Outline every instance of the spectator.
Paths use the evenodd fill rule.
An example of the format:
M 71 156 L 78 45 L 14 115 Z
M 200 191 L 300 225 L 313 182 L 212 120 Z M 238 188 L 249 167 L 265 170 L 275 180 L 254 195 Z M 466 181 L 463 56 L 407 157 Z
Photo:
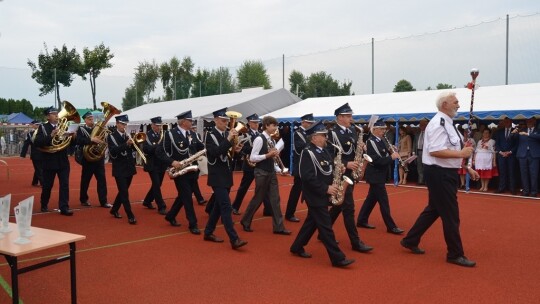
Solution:
M 476 143 L 473 138 L 469 138 L 469 132 L 466 130 L 470 127 L 466 124 L 465 124 L 462 131 L 463 137 L 464 146 L 469 146 L 473 148 L 473 152 L 476 148 Z M 465 177 L 467 173 L 467 168 L 459 167 L 458 171 L 460 178 L 460 188 L 464 189 L 465 187 Z
M 407 133 L 406 128 L 402 126 L 399 129 L 399 133 L 398 152 L 400 156 L 403 161 L 407 159 L 411 156 L 412 152 L 412 143 L 411 136 Z M 403 167 L 399 166 L 399 184 L 405 185 L 407 182 L 407 174 Z M 408 166 L 408 164 L 405 165 Z
M 476 146 L 473 161 L 473 165 L 475 166 L 475 170 L 479 173 L 481 181 L 481 186 L 480 191 L 485 192 L 487 191 L 489 182 L 493 176 L 498 176 L 496 165 L 495 150 L 495 141 L 491 137 L 491 133 L 490 129 L 485 128 L 482 133 L 482 137 Z
M 494 192 L 498 193 L 502 193 L 507 189 L 507 185 L 512 195 L 516 195 L 515 169 L 516 159 L 515 155 L 516 155 L 518 143 L 518 136 L 516 133 L 512 133 L 512 120 L 507 117 L 502 120 L 503 126 L 501 129 L 496 132 L 495 138 L 495 151 L 497 151 L 497 156 L 499 175 L 499 182 L 498 189 Z
M 416 153 L 417 157 L 417 161 L 416 159 L 417 164 L 418 180 L 418 184 L 421 185 L 425 184 L 424 178 L 423 175 L 423 171 L 422 154 L 424 143 L 424 139 L 425 129 L 428 123 L 428 121 L 424 119 L 419 122 L 419 131 L 415 136 L 413 144 L 413 153 Z
M 536 118 L 532 117 L 526 121 L 526 128 L 519 131 L 519 142 L 516 156 L 518 159 L 521 173 L 522 189 L 523 187 L 522 196 L 527 196 L 536 197 L 538 194 L 538 176 L 540 160 L 540 131 L 536 124 Z

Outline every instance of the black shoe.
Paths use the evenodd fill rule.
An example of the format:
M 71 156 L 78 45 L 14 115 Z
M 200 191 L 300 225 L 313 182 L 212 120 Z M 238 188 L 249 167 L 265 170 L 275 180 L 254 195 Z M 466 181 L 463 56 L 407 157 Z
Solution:
M 174 219 L 169 219 L 165 217 L 165 220 L 169 222 L 171 226 L 177 227 L 182 225 L 179 223 Z
M 66 216 L 71 216 L 73 215 L 73 211 L 70 209 L 63 209 L 65 210 L 61 210 L 60 214 Z
M 285 235 L 290 235 L 291 233 L 291 231 L 286 229 L 285 229 L 281 231 L 275 231 L 272 233 L 276 234 Z
M 530 195 L 528 194 L 530 193 L 522 192 L 521 196 L 526 197 Z
M 426 251 L 416 246 L 407 245 L 404 241 L 405 240 L 401 240 L 400 242 L 401 246 L 405 248 L 410 250 L 413 254 L 424 254 L 425 252 Z
M 460 256 L 462 257 L 455 258 L 453 259 L 447 258 L 447 262 L 461 266 L 468 267 L 473 267 L 477 264 L 475 263 L 477 262 L 469 260 L 464 256 Z
M 299 257 L 304 258 L 312 258 L 312 254 L 304 251 L 300 252 L 295 252 L 291 251 L 292 254 Z
M 517 191 L 515 190 L 511 190 L 511 194 L 513 195 L 517 195 Z
M 404 231 L 404 230 L 397 227 L 393 227 L 395 228 L 389 229 L 386 231 L 389 233 L 399 235 L 403 233 Z
M 241 212 L 240 212 L 236 209 L 233 208 L 232 213 L 235 215 L 241 215 Z
M 81 202 L 81 205 L 86 207 L 90 207 L 92 205 L 88 202 Z
M 201 233 L 199 229 L 200 228 L 195 227 L 194 228 L 190 228 L 189 230 L 192 234 L 196 235 L 200 235 Z
M 108 203 L 103 204 L 99 205 L 104 208 L 112 208 L 112 205 Z
M 203 238 L 206 242 L 207 241 L 215 242 L 220 243 L 225 241 L 223 239 L 218 237 L 213 234 L 207 235 L 205 234 Z
M 300 219 L 294 216 L 292 217 L 286 218 L 288 221 L 293 222 L 300 222 Z
M 345 267 L 355 262 L 355 260 L 353 259 L 344 259 L 338 262 L 332 263 L 332 266 L 335 267 Z
M 536 197 L 539 195 L 536 193 L 532 193 L 531 192 L 530 197 Z
M 53 210 L 51 210 L 46 207 L 41 207 L 41 212 L 50 212 Z
M 357 251 L 362 253 L 366 253 L 372 251 L 373 249 L 373 247 L 367 245 L 362 242 L 361 242 L 357 245 L 352 247 L 352 250 Z
M 249 242 L 240 239 L 239 237 L 238 239 L 231 243 L 232 250 L 233 249 L 237 249 L 243 246 L 244 246 Z
M 255 231 L 251 229 L 250 226 L 246 226 L 242 223 L 240 221 L 240 225 L 241 224 L 244 231 L 248 232 L 252 232 Z
M 205 205 L 207 202 L 208 201 L 203 199 L 198 201 L 198 205 Z
M 167 212 L 166 208 L 160 208 L 159 210 L 158 208 L 158 213 L 161 215 L 166 215 L 167 213 Z
M 133 216 L 133 218 L 129 218 L 128 221 L 129 224 L 134 225 L 138 222 L 137 221 Z
M 147 203 L 148 202 L 143 202 L 142 205 L 147 208 L 152 210 L 155 209 L 157 208 L 154 206 L 153 205 L 151 202 Z
M 123 217 L 118 213 L 120 212 L 111 210 L 110 213 L 110 214 L 114 216 L 114 218 L 115 218 L 119 219 Z
M 376 227 L 367 223 L 357 223 L 357 227 L 362 228 L 371 229 L 375 229 Z

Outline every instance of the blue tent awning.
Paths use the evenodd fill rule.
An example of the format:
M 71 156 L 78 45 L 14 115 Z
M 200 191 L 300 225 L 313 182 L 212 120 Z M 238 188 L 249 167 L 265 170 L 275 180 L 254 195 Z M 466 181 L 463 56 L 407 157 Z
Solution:
M 23 113 L 13 113 L 8 116 L 7 123 L 14 124 L 28 124 L 34 120 Z

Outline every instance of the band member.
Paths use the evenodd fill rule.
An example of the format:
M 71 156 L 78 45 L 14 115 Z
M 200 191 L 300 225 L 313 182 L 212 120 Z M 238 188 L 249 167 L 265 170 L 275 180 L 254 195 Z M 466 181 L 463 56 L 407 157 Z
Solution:
M 208 161 L 208 179 L 207 184 L 212 187 L 213 191 L 214 203 L 206 226 L 204 232 L 204 240 L 215 242 L 223 242 L 224 240 L 214 235 L 217 222 L 220 217 L 230 241 L 232 248 L 237 249 L 247 244 L 247 241 L 241 240 L 234 228 L 231 213 L 232 208 L 229 196 L 230 190 L 233 184 L 232 169 L 233 165 L 228 156 L 229 149 L 234 148 L 236 152 L 240 152 L 242 146 L 232 147 L 232 141 L 234 136 L 238 136 L 237 132 L 233 127 L 228 133 L 227 128 L 229 119 L 226 115 L 227 107 L 226 108 L 213 112 L 215 127 L 207 135 L 205 140 L 206 144 Z
M 354 161 L 355 152 L 357 147 L 357 137 L 356 130 L 351 127 L 353 121 L 352 114 L 353 112 L 348 103 L 346 103 L 335 110 L 334 114 L 336 117 L 336 123 L 331 132 L 328 140 L 342 149 L 342 160 L 343 164 L 346 168 L 344 175 L 352 179 L 352 170 L 357 170 L 360 164 Z M 332 219 L 332 224 L 336 221 L 340 213 L 343 213 L 343 219 L 353 250 L 366 253 L 370 251 L 374 248 L 365 244 L 360 239 L 355 223 L 353 191 L 355 185 L 350 185 L 345 191 L 343 204 L 336 206 L 332 206 L 329 212 Z M 337 155 L 337 150 L 333 147 L 328 147 L 332 155 Z
M 167 213 L 166 209 L 166 205 L 161 192 L 161 187 L 165 174 L 167 168 L 167 164 L 161 161 L 156 154 L 156 149 L 161 143 L 164 137 L 164 132 L 162 128 L 162 120 L 160 116 L 151 118 L 151 128 L 146 133 L 146 139 L 143 144 L 143 151 L 146 157 L 146 162 L 144 166 L 144 171 L 148 172 L 151 182 L 151 186 L 144 199 L 142 205 L 149 209 L 157 209 L 153 206 L 152 201 L 156 201 L 159 214 L 164 215 Z
M 291 253 L 303 258 L 311 258 L 312 254 L 305 252 L 304 246 L 308 243 L 317 228 L 319 232 L 319 238 L 325 246 L 333 266 L 340 267 L 344 267 L 354 262 L 354 259 L 346 259 L 345 255 L 338 246 L 332 227 L 332 223 L 330 215 L 328 211 L 329 199 L 329 195 L 336 195 L 339 188 L 333 185 L 333 159 L 326 148 L 327 130 L 323 123 L 319 120 L 303 133 L 311 144 L 301 152 L 298 175 L 301 178 L 303 194 L 308 208 L 308 213 L 307 217 L 290 249 Z
M 55 177 L 58 176 L 59 182 L 59 207 L 61 215 L 72 216 L 73 212 L 69 207 L 69 182 L 70 164 L 68 158 L 67 149 L 64 149 L 46 152 L 42 153 L 43 163 L 43 184 L 41 196 L 41 212 L 50 212 L 48 205 Z M 50 107 L 44 110 L 44 115 L 46 116 L 47 122 L 38 128 L 36 137 L 34 143 L 39 148 L 51 147 L 53 138 L 58 132 L 57 126 L 59 121 L 57 109 Z M 71 136 L 74 134 L 69 134 L 65 133 L 65 136 Z
M 295 216 L 295 213 L 297 206 L 302 190 L 302 183 L 299 176 L 299 165 L 300 155 L 303 150 L 307 144 L 306 135 L 307 137 L 306 131 L 314 122 L 313 114 L 306 114 L 301 117 L 301 125 L 298 129 L 294 134 L 293 149 L 294 152 L 293 157 L 293 162 L 295 167 L 293 171 L 294 183 L 291 189 L 288 200 L 285 215 L 286 219 L 292 222 L 298 222 L 301 220 Z
M 116 121 L 116 130 L 109 135 L 107 140 L 110 156 L 112 163 L 112 174 L 116 181 L 118 192 L 110 212 L 115 218 L 123 218 L 119 213 L 120 206 L 123 205 L 124 209 L 128 218 L 129 224 L 136 224 L 137 222 L 131 208 L 129 196 L 129 189 L 133 177 L 136 173 L 136 149 L 134 148 L 135 142 L 126 132 L 126 128 L 129 120 L 127 115 L 120 115 L 115 117 Z
M 107 187 L 104 162 L 104 157 L 99 160 L 91 162 L 82 157 L 81 160 L 82 171 L 80 185 L 80 201 L 82 206 L 92 206 L 88 201 L 88 194 L 87 194 L 91 178 L 95 176 L 97 183 L 97 191 L 99 200 L 101 207 L 110 208 L 113 206 L 107 202 Z M 81 151 L 85 145 L 101 144 L 105 143 L 98 137 L 92 137 L 91 135 L 94 128 L 94 115 L 89 111 L 82 116 L 85 122 L 84 126 L 78 128 L 77 133 L 76 142 Z
M 457 191 L 459 183 L 458 169 L 462 164 L 463 158 L 469 158 L 473 152 L 473 147 L 464 147 L 463 139 L 453 124 L 453 117 L 455 117 L 460 106 L 455 92 L 444 92 L 439 95 L 436 104 L 438 111 L 426 127 L 423 151 L 424 175 L 429 194 L 428 204 L 422 212 L 409 232 L 400 244 L 415 254 L 425 254 L 424 250 L 418 247 L 422 236 L 440 216 L 442 223 L 444 236 L 447 246 L 447 262 L 472 268 L 477 263 L 468 259 L 464 255 L 459 229 L 460 222 L 457 198 Z M 479 174 L 467 164 L 467 170 L 473 180 L 479 180 Z
M 243 175 L 232 206 L 234 215 L 241 215 L 240 208 L 246 194 L 255 177 L 254 176 L 254 164 L 249 161 L 249 159 L 253 146 L 253 142 L 259 134 L 259 126 L 260 120 L 259 115 L 255 113 L 245 118 L 248 122 L 249 129 L 246 135 L 250 137 L 244 144 L 241 153 L 243 156 L 244 160 L 242 165 Z M 271 211 L 268 195 L 266 195 L 263 201 L 264 206 L 263 215 L 271 215 Z
M 197 201 L 198 205 L 205 205 L 207 202 L 204 198 L 202 194 L 199 186 L 199 182 L 200 170 L 198 170 L 198 174 L 196 176 L 196 181 L 192 190 L 193 194 L 195 197 Z M 194 121 L 192 127 L 193 134 L 195 135 L 200 142 L 203 142 L 200 136 L 197 132 L 197 128 L 196 121 Z
M 168 165 L 179 168 L 181 161 L 204 149 L 204 144 L 198 140 L 198 138 L 191 129 L 193 120 L 191 111 L 186 111 L 176 116 L 178 120 L 178 125 L 174 128 L 165 134 L 161 148 L 156 150 L 159 158 Z M 197 181 L 198 169 L 179 176 L 174 179 L 174 181 L 178 194 L 171 208 L 164 218 L 173 226 L 180 226 L 175 219 L 182 207 L 185 207 L 186 216 L 189 223 L 189 229 L 192 234 L 200 235 L 200 231 L 197 225 L 197 220 L 192 200 L 192 190 Z M 196 160 L 191 164 L 196 165 Z
M 278 183 L 275 168 L 275 158 L 279 156 L 280 150 L 284 146 L 282 139 L 276 144 L 271 135 L 277 130 L 278 126 L 277 120 L 271 116 L 265 116 L 262 122 L 263 133 L 258 136 L 253 142 L 253 147 L 250 156 L 250 161 L 257 163 L 254 170 L 255 182 L 255 192 L 240 222 L 242 224 L 244 231 L 252 232 L 251 225 L 252 220 L 255 213 L 260 206 L 265 196 L 269 194 L 270 204 L 272 209 L 273 229 L 273 234 L 290 235 L 291 231 L 287 230 L 283 223 L 283 217 L 280 208 L 280 201 Z
M 405 230 L 398 228 L 391 216 L 388 196 L 385 185 L 387 175 L 388 167 L 392 164 L 394 160 L 400 157 L 399 152 L 390 153 L 382 139 L 386 130 L 386 125 L 382 120 L 376 121 L 371 129 L 371 135 L 367 142 L 367 153 L 372 159 L 365 170 L 365 176 L 366 182 L 370 185 L 368 194 L 360 211 L 358 217 L 357 226 L 372 229 L 376 228 L 368 223 L 368 219 L 376 203 L 379 202 L 380 210 L 385 224 L 387 228 L 387 232 L 394 234 L 401 234 Z
M 30 158 L 32 162 L 34 168 L 34 172 L 32 180 L 31 185 L 35 187 L 42 187 L 43 183 L 42 178 L 42 160 L 43 158 L 41 154 L 42 152 L 35 146 L 34 141 L 36 137 L 37 133 L 37 128 L 40 126 L 39 121 L 34 120 L 29 124 L 32 130 L 27 133 L 23 146 L 21 150 L 20 157 L 25 158 L 29 147 L 30 149 Z

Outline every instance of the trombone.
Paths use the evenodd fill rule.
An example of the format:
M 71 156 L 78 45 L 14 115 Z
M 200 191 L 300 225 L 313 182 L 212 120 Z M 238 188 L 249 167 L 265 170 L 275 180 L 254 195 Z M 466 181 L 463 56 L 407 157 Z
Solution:
M 130 134 L 126 132 L 129 140 L 130 138 L 133 142 L 133 146 L 136 151 L 139 155 L 144 163 L 146 164 L 147 162 L 145 155 L 142 150 L 137 145 L 143 143 L 146 139 L 146 133 L 142 132 L 139 132 L 135 134 L 135 139 L 132 138 Z

